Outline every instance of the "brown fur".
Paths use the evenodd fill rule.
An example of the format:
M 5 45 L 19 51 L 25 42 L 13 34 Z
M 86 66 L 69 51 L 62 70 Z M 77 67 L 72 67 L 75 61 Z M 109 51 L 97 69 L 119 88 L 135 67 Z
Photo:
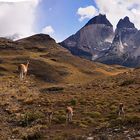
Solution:
M 23 79 L 25 75 L 25 77 L 26 77 L 28 70 L 29 62 L 28 60 L 26 64 L 21 64 L 18 66 L 18 70 L 20 74 L 20 79 Z
M 50 124 L 52 122 L 53 112 L 52 111 L 48 111 L 47 114 L 48 120 Z
M 66 123 L 69 122 L 71 122 L 72 121 L 73 111 L 72 107 L 67 107 L 66 110 Z
M 125 104 L 121 103 L 119 105 L 118 111 L 119 110 L 118 114 L 120 117 L 121 113 L 123 115 L 125 115 L 124 109 L 124 105 Z

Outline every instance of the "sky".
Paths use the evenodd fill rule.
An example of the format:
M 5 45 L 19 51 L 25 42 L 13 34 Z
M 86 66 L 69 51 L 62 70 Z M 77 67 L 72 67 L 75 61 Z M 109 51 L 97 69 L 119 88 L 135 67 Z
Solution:
M 71 35 L 74 34 L 82 27 L 93 17 L 100 13 L 105 14 L 109 20 L 113 25 L 115 30 L 116 25 L 121 18 L 128 16 L 138 29 L 140 29 L 140 0 L 0 0 L 0 37 L 12 37 L 13 39 L 17 39 L 29 36 L 34 34 L 43 33 L 48 34 L 52 37 L 58 42 L 62 41 Z

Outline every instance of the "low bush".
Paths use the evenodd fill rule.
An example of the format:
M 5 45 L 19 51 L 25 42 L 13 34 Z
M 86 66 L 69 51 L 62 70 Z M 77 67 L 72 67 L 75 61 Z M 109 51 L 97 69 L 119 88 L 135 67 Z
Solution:
M 121 86 L 127 86 L 135 83 L 135 81 L 133 80 L 127 80 L 123 81 L 120 85 Z
M 87 112 L 84 114 L 92 118 L 100 118 L 101 117 L 101 113 L 96 111 L 94 112 Z
M 20 125 L 24 127 L 24 126 L 28 126 L 29 125 L 34 121 L 43 117 L 45 117 L 43 116 L 45 115 L 40 112 L 27 112 L 21 117 L 20 124 Z
M 66 116 L 64 115 L 60 115 L 56 116 L 56 118 L 54 120 L 55 123 L 58 124 L 62 124 L 66 122 Z
M 140 116 L 134 115 L 130 116 L 132 115 L 127 115 L 129 116 L 121 117 L 120 117 L 116 119 L 112 119 L 110 122 L 111 126 L 117 126 L 121 125 L 122 127 L 122 125 L 127 126 L 131 125 L 129 126 L 134 125 L 140 125 Z
M 46 88 L 39 90 L 43 93 L 54 92 L 59 92 L 64 90 L 64 88 L 62 87 L 48 87 L 50 88 Z
M 76 99 L 72 99 L 70 102 L 71 105 L 74 106 L 77 104 L 77 100 Z

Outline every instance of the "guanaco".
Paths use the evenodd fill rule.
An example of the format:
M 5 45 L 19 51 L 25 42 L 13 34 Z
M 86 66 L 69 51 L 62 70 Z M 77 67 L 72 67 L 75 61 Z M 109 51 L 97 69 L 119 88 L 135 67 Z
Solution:
M 72 121 L 73 114 L 73 110 L 72 107 L 67 107 L 66 110 L 66 124 L 68 121 L 68 123 Z
M 125 104 L 121 103 L 119 104 L 118 113 L 119 117 L 122 113 L 123 117 L 125 114 L 124 109 L 124 105 Z
M 26 64 L 20 64 L 18 67 L 18 69 L 20 76 L 21 81 L 24 77 L 25 76 L 26 77 L 28 70 L 29 65 L 29 61 L 28 59 Z
M 47 114 L 48 120 L 50 124 L 51 124 L 53 116 L 53 111 L 48 111 Z

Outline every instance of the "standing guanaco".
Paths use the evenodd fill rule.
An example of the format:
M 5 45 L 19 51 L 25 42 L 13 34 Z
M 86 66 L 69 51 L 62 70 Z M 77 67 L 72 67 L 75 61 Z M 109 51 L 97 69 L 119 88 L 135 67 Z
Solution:
M 66 124 L 68 121 L 68 123 L 72 121 L 73 111 L 72 107 L 67 107 L 66 110 Z
M 51 124 L 53 116 L 53 111 L 48 111 L 47 114 L 48 119 L 49 123 L 50 124 Z
M 124 109 L 124 105 L 125 104 L 121 103 L 119 104 L 118 113 L 119 117 L 122 113 L 123 117 L 125 114 Z
M 24 77 L 25 76 L 26 77 L 28 71 L 29 63 L 29 62 L 28 59 L 26 64 L 20 64 L 18 67 L 18 69 L 20 76 L 21 81 Z

